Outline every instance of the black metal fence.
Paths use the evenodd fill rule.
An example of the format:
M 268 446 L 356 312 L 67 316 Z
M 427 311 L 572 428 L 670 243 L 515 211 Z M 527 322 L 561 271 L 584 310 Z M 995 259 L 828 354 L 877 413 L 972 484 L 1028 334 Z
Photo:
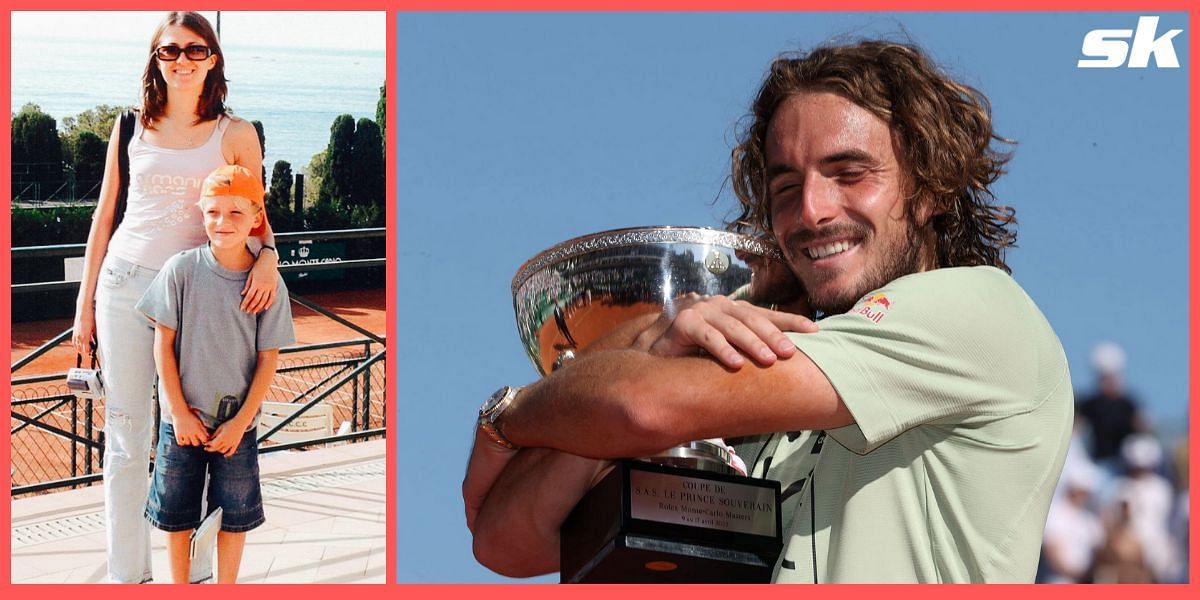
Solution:
M 291 423 L 322 406 L 329 406 L 331 434 L 312 436 L 300 443 L 287 443 L 288 449 L 321 445 L 335 441 L 383 436 L 386 424 L 384 361 L 385 349 L 376 341 L 366 338 L 325 344 L 292 347 L 282 350 L 278 368 L 266 401 L 297 405 L 297 413 L 279 423 L 274 432 L 259 430 L 260 452 L 274 452 L 276 444 L 269 439 L 272 433 L 286 431 Z M 104 402 L 77 398 L 66 389 L 63 372 L 55 375 L 12 379 L 10 449 L 12 495 L 83 485 L 99 481 L 104 442 Z M 157 399 L 154 399 L 156 425 L 158 420 Z

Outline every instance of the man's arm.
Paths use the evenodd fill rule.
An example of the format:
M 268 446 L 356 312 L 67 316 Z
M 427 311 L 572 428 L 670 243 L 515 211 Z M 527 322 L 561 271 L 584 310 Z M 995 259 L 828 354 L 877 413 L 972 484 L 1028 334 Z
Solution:
M 548 449 L 531 448 L 517 451 L 501 448 L 481 432 L 476 437 L 469 471 L 463 485 L 469 528 L 473 534 L 473 550 L 477 561 L 498 573 L 512 577 L 529 577 L 559 570 L 559 530 L 567 515 L 605 470 L 609 462 L 580 457 Z
M 725 296 L 692 296 L 677 303 L 675 314 L 663 313 L 656 323 L 641 333 L 631 347 L 648 351 L 659 356 L 687 356 L 703 352 L 716 358 L 731 369 L 740 369 L 746 362 L 747 357 L 761 365 L 771 365 L 778 359 L 787 359 L 796 353 L 796 345 L 782 332 L 787 331 L 809 333 L 817 332 L 820 328 L 805 314 L 783 312 L 760 307 L 745 301 L 737 301 Z M 807 310 L 807 304 L 799 301 L 794 307 L 801 310 Z
M 746 415 L 755 402 L 741 400 L 753 390 L 727 390 L 742 381 L 777 387 L 792 384 L 784 379 L 803 376 L 810 369 L 825 385 L 824 396 L 837 399 L 826 379 L 805 356 L 779 362 L 769 369 L 757 366 L 736 371 L 743 374 L 733 381 L 725 380 L 734 373 L 707 358 L 665 358 L 648 352 L 691 354 L 698 347 L 720 357 L 729 347 L 727 339 L 749 330 L 759 337 L 749 349 L 774 346 L 780 329 L 815 331 L 811 320 L 712 298 L 681 310 L 674 319 L 649 316 L 632 321 L 588 348 L 584 355 L 519 395 L 523 408 L 512 405 L 501 420 L 504 432 L 518 444 L 536 446 L 521 433 L 522 426 L 538 429 L 539 413 L 551 413 L 544 425 L 547 429 L 565 421 L 572 432 L 581 429 L 592 434 L 588 438 L 549 440 L 546 445 L 577 441 L 577 454 L 627 456 L 652 453 L 679 442 L 715 436 L 673 431 L 664 436 L 677 441 L 642 444 L 650 450 L 638 451 L 626 445 L 638 441 L 639 432 L 622 427 L 623 417 L 602 423 L 587 412 L 609 412 L 625 416 L 629 407 L 638 406 L 665 415 L 666 402 L 655 411 L 655 404 L 642 402 L 640 393 L 626 397 L 618 389 L 606 394 L 600 387 L 591 391 L 610 400 L 587 407 L 586 387 L 601 380 L 609 389 L 626 377 L 631 382 L 650 378 L 650 388 L 668 386 L 682 376 L 687 386 L 710 383 L 732 394 L 719 399 L 724 408 L 742 413 L 720 430 L 729 437 L 747 426 L 756 433 L 787 430 L 791 427 L 755 427 L 754 423 L 770 421 L 770 415 Z M 548 449 L 503 450 L 478 430 L 463 489 L 469 530 L 473 533 L 476 558 L 485 566 L 508 576 L 530 576 L 558 570 L 559 528 L 569 512 L 599 476 L 606 463 Z M 676 425 L 687 425 L 694 415 L 674 420 Z M 795 353 L 794 345 L 790 353 L 775 351 L 781 359 Z M 656 374 L 659 363 L 672 367 Z M 637 368 L 623 372 L 624 361 Z M 792 389 L 790 400 L 803 396 Z M 834 411 L 846 409 L 837 401 Z M 723 378 L 706 382 L 708 376 Z M 791 365 L 785 374 L 782 365 Z
M 675 300 L 672 312 L 652 313 L 629 319 L 586 348 L 585 352 L 591 354 L 605 350 L 632 348 L 647 351 L 660 356 L 688 356 L 702 350 L 732 369 L 740 369 L 749 357 L 758 364 L 769 365 L 779 358 L 788 358 L 796 353 L 796 347 L 782 331 L 813 333 L 820 329 L 810 318 L 806 303 L 796 302 L 793 306 L 802 312 L 792 313 L 760 307 L 745 301 L 737 301 L 724 296 L 703 296 L 693 293 Z
M 474 535 L 473 550 L 480 563 L 505 576 L 526 577 L 559 570 L 560 528 L 567 515 L 598 478 L 607 461 L 582 457 L 627 457 L 651 454 L 680 442 L 712 437 L 846 425 L 853 420 L 822 373 L 802 353 L 768 367 L 753 365 L 731 372 L 711 359 L 696 357 L 666 358 L 635 350 L 612 350 L 585 356 L 522 391 L 501 419 L 504 434 L 516 444 L 530 446 L 518 452 L 500 448 L 484 434 L 478 432 L 464 487 L 469 527 Z
M 521 391 L 499 422 L 502 433 L 518 446 L 551 448 L 583 456 L 606 458 L 645 456 L 683 442 L 714 437 L 729 437 L 779 431 L 835 428 L 853 423 L 853 418 L 824 374 L 802 352 L 766 367 L 751 362 L 735 372 L 706 357 L 660 357 L 636 350 L 614 350 L 585 356 Z

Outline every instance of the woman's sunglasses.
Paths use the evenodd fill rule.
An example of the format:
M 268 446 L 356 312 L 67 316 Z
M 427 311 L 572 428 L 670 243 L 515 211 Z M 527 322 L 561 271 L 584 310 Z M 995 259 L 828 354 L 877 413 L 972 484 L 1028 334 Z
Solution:
M 161 46 L 155 49 L 154 54 L 159 60 L 168 61 L 176 61 L 181 55 L 185 55 L 189 60 L 196 61 L 204 60 L 213 54 L 212 50 L 208 46 L 196 44 L 182 48 L 173 44 Z

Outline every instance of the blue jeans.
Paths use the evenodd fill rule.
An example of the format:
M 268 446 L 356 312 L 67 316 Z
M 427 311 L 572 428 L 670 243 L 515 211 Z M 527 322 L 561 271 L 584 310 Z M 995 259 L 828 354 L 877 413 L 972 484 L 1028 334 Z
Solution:
M 152 405 L 155 368 L 153 353 L 154 328 L 146 317 L 133 308 L 158 272 L 138 266 L 110 254 L 105 257 L 99 273 L 95 297 L 96 333 L 106 394 L 105 407 L 105 444 L 103 465 L 108 569 L 108 577 L 111 582 L 140 583 L 152 580 L 150 527 L 143 515 L 149 488 L 148 472 L 153 421 Z M 212 577 L 211 556 L 192 561 L 191 581 L 201 581 Z
M 221 530 L 228 532 L 246 532 L 262 524 L 265 520 L 263 509 L 259 473 L 256 430 L 252 429 L 244 433 L 233 455 L 227 457 L 219 453 L 205 450 L 202 446 L 181 446 L 177 443 L 172 424 L 164 422 L 160 425 L 153 480 L 144 516 L 156 527 L 165 531 L 187 531 L 198 527 L 203 516 L 219 507 L 223 509 Z M 207 490 L 208 510 L 203 512 L 201 504 Z M 209 477 L 206 491 L 206 471 Z

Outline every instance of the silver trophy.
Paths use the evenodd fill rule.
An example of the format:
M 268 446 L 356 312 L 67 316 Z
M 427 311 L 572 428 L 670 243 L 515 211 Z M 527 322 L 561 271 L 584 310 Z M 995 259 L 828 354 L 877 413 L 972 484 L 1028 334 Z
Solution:
M 699 440 L 650 456 L 622 462 L 582 500 L 563 527 L 562 581 L 567 582 L 706 581 L 767 581 L 781 545 L 778 483 L 744 478 L 744 469 L 721 440 Z M 545 250 L 522 265 L 511 283 L 518 329 L 525 351 L 542 376 L 569 363 L 577 354 L 627 320 L 648 314 L 674 314 L 681 299 L 693 294 L 756 298 L 752 275 L 784 265 L 777 248 L 754 237 L 709 228 L 660 226 L 611 230 L 568 240 Z M 724 505 L 755 507 L 742 514 L 714 511 L 713 518 L 696 519 L 711 501 Z M 662 503 L 657 495 L 692 498 L 694 489 L 716 491 L 712 498 L 697 497 L 696 507 L 684 502 Z

